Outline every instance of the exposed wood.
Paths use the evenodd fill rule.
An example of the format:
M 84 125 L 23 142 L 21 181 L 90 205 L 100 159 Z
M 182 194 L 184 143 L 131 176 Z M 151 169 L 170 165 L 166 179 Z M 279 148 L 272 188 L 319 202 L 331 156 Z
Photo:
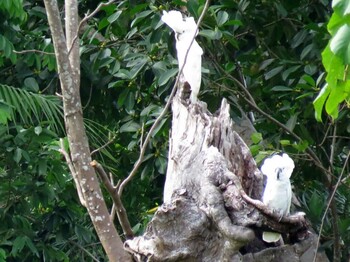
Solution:
M 283 218 L 282 222 L 272 210 L 266 209 L 260 200 L 263 192 L 263 178 L 247 146 L 241 138 L 234 130 L 234 125 L 229 114 L 230 109 L 224 98 L 220 110 L 214 114 L 207 111 L 205 103 L 189 104 L 186 83 L 182 85 L 172 103 L 173 118 L 169 149 L 168 169 L 164 191 L 164 204 L 159 208 L 144 235 L 125 242 L 125 247 L 139 261 L 285 261 L 284 252 L 288 252 L 291 261 L 313 254 L 314 234 L 308 232 L 306 223 L 303 215 Z M 281 247 L 276 247 L 274 252 L 261 239 L 261 231 L 272 228 L 282 233 L 289 233 L 288 241 L 292 244 Z M 267 260 L 260 260 L 262 256 Z

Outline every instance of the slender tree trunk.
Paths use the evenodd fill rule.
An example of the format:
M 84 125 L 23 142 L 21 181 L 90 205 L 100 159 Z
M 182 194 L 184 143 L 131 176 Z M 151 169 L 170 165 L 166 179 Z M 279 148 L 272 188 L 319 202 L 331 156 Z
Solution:
M 65 124 L 70 148 L 70 156 L 80 184 L 88 212 L 101 242 L 110 261 L 131 261 L 131 257 L 124 251 L 122 242 L 113 223 L 110 219 L 109 213 L 103 197 L 97 177 L 94 170 L 90 165 L 91 159 L 87 136 L 84 127 L 82 109 L 79 90 L 80 86 L 80 65 L 78 41 L 76 41 L 72 51 L 68 55 L 68 51 L 73 40 L 77 33 L 78 23 L 77 4 L 76 0 L 66 0 L 66 6 L 67 18 L 66 16 L 67 43 L 63 30 L 56 0 L 44 0 L 54 45 L 63 99 Z

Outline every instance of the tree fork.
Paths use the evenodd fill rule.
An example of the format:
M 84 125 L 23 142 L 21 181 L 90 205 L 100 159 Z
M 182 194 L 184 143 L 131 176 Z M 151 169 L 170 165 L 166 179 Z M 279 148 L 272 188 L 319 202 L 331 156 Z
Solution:
M 66 128 L 72 162 L 81 186 L 88 212 L 101 242 L 110 261 L 131 261 L 131 258 L 123 248 L 123 244 L 110 218 L 106 204 L 104 200 L 96 174 L 94 170 L 90 165 L 91 159 L 87 136 L 84 128 L 82 110 L 79 90 L 80 86 L 80 71 L 78 45 L 74 46 L 69 56 L 68 49 L 61 22 L 58 8 L 57 1 L 53 0 L 44 0 L 45 6 L 52 35 L 62 92 Z M 77 4 L 76 0 L 66 0 L 66 7 L 73 9 L 68 12 L 66 19 L 67 38 L 70 43 L 74 37 L 77 33 L 74 23 L 78 24 L 77 15 Z

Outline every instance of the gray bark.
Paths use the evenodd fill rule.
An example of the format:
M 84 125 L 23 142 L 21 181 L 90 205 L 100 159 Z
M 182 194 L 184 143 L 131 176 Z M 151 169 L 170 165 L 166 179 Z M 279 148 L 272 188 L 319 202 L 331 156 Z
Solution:
M 291 224 L 287 222 L 279 228 L 278 221 L 272 222 L 253 205 L 245 201 L 241 193 L 242 189 L 250 198 L 260 200 L 263 192 L 263 178 L 248 148 L 242 139 L 233 129 L 234 125 L 229 114 L 230 108 L 224 98 L 220 109 L 215 115 L 207 111 L 205 103 L 191 104 L 183 97 L 185 93 L 182 89 L 175 97 L 172 104 L 173 118 L 169 149 L 168 169 L 164 191 L 164 203 L 159 208 L 149 225 L 144 235 L 125 242 L 125 248 L 132 253 L 137 261 L 266 261 L 308 261 L 301 258 L 313 255 L 314 235 L 308 232 L 305 224 L 299 223 Z M 271 224 L 282 233 L 290 232 L 291 238 L 298 238 L 292 244 L 270 249 L 261 239 L 261 232 Z M 290 259 L 286 260 L 286 253 Z
M 131 261 L 131 257 L 125 251 L 121 240 L 112 221 L 110 219 L 109 213 L 101 191 L 97 177 L 94 170 L 90 165 L 91 159 L 87 136 L 84 128 L 82 110 L 79 89 L 80 64 L 78 48 L 78 44 L 74 47 L 69 56 L 68 51 L 71 42 L 76 32 L 77 24 L 77 4 L 76 0 L 66 0 L 66 7 L 71 8 L 66 19 L 68 46 L 67 45 L 62 26 L 56 0 L 44 0 L 45 6 L 52 35 L 58 67 L 58 71 L 61 85 L 64 109 L 64 116 L 68 140 L 69 141 L 71 162 L 79 180 L 79 184 L 77 186 L 81 187 L 85 204 L 98 236 L 110 261 Z

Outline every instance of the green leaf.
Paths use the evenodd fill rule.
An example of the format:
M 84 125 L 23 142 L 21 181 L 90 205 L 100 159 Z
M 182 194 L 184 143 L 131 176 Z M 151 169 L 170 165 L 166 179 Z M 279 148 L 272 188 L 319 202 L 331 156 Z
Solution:
M 319 218 L 319 222 L 323 212 L 324 207 L 324 203 L 323 198 L 319 196 L 320 195 L 315 192 L 314 191 L 311 197 L 309 202 L 309 206 L 308 207 L 311 213 L 314 218 Z
M 135 102 L 135 97 L 134 92 L 129 92 L 126 97 L 126 98 L 124 102 L 125 108 L 129 111 L 133 109 L 136 101 Z
M 128 95 L 130 91 L 131 90 L 127 88 L 123 90 L 119 96 L 117 102 L 118 108 L 122 107 L 123 106 Z
M 221 26 L 227 22 L 229 17 L 228 13 L 225 11 L 219 11 L 216 17 L 217 25 L 220 26 Z
M 285 81 L 289 76 L 292 73 L 298 70 L 301 66 L 299 65 L 295 66 L 290 67 L 283 71 L 282 75 L 282 79 Z
M 331 89 L 327 83 L 321 90 L 316 98 L 313 103 L 315 110 L 315 117 L 317 121 L 322 122 L 322 113 L 323 107 L 330 93 Z
M 165 85 L 169 80 L 177 74 L 178 70 L 178 68 L 174 68 L 169 70 L 168 70 L 163 73 L 158 80 L 159 87 L 160 86 Z
M 251 139 L 254 144 L 257 144 L 261 142 L 262 140 L 262 134 L 258 132 L 256 132 L 251 135 Z
M 315 47 L 313 43 L 308 45 L 303 49 L 303 51 L 301 52 L 300 59 L 303 60 L 314 48 L 315 50 Z
M 118 19 L 122 12 L 121 10 L 118 11 L 108 17 L 107 19 L 109 23 L 112 23 Z
M 306 148 L 307 148 L 309 144 L 307 140 L 303 140 L 297 144 L 293 144 L 292 146 L 300 152 L 304 152 Z
M 328 74 L 327 73 L 326 79 L 327 83 L 331 86 L 336 86 L 338 81 L 339 80 L 343 79 L 344 73 L 344 65 L 340 57 L 337 56 L 331 51 L 329 43 L 322 53 L 322 62 Z
M 291 116 L 287 122 L 286 125 L 287 126 L 289 130 L 293 131 L 294 128 L 297 122 L 297 114 L 295 114 Z
M 36 80 L 32 77 L 29 77 L 24 80 L 24 84 L 27 89 L 28 90 L 36 93 L 37 92 L 39 91 L 39 86 Z
M 13 115 L 12 109 L 8 104 L 0 100 L 0 124 L 3 124 L 5 125 L 9 122 L 7 121 L 12 119 L 12 113 Z
M 350 1 L 344 0 L 333 0 L 332 3 L 332 7 L 334 10 L 336 12 L 343 16 L 350 14 Z
M 155 137 L 157 134 L 162 128 L 165 123 L 166 123 L 167 119 L 168 118 L 165 118 L 161 120 L 161 121 L 153 131 L 152 136 L 153 137 Z
M 6 251 L 4 249 L 0 248 L 0 262 L 6 262 L 6 256 L 7 258 Z
M 284 66 L 279 66 L 275 68 L 274 68 L 270 71 L 266 73 L 265 74 L 265 79 L 268 80 L 275 76 L 281 72 L 283 70 Z
M 155 159 L 155 166 L 156 166 L 158 171 L 160 174 L 164 174 L 166 173 L 167 165 L 167 158 L 163 157 L 160 156 Z
M 135 122 L 131 120 L 131 121 L 128 122 L 122 125 L 119 130 L 121 133 L 126 132 L 137 132 L 141 128 L 140 124 Z
M 29 237 L 25 236 L 24 239 L 25 237 L 25 241 L 27 248 L 28 246 L 32 253 L 33 253 L 38 257 L 39 257 L 39 253 L 37 249 L 32 241 Z
M 13 159 L 17 164 L 21 161 L 22 157 L 22 149 L 21 149 L 17 147 L 14 154 Z
M 279 141 L 282 146 L 286 146 L 291 144 L 290 140 L 281 140 Z
M 13 242 L 11 253 L 15 258 L 17 256 L 19 252 L 21 252 L 24 247 L 26 243 L 26 239 L 25 236 L 18 236 Z
M 40 135 L 42 132 L 42 127 L 40 126 L 36 126 L 34 129 L 34 131 L 36 135 Z
M 228 26 L 242 26 L 243 24 L 241 20 L 230 20 L 228 21 L 223 25 Z
M 345 24 L 341 26 L 333 37 L 330 42 L 330 48 L 333 53 L 339 57 L 344 61 L 344 64 L 350 64 L 350 40 L 349 42 L 350 36 L 350 26 L 346 24 Z
M 327 113 L 332 116 L 333 119 L 336 119 L 338 117 L 338 113 L 339 113 L 338 107 L 341 102 L 343 102 L 346 97 L 346 95 L 344 92 L 346 84 L 348 86 L 350 85 L 350 81 L 345 81 L 347 82 L 342 82 L 340 83 L 336 86 L 331 88 L 331 90 L 328 99 L 327 99 L 325 108 Z
M 275 91 L 280 91 L 284 92 L 286 91 L 290 92 L 288 91 L 293 91 L 293 88 L 288 87 L 284 86 L 276 86 L 274 87 L 270 90 Z
M 199 34 L 200 35 L 205 37 L 211 40 L 218 40 L 222 38 L 222 33 L 223 32 L 219 31 L 216 27 L 215 30 L 205 29 L 200 31 Z
M 264 60 L 259 67 L 259 70 L 263 70 L 269 66 L 275 59 L 273 58 L 265 60 Z
M 143 11 L 137 14 L 135 18 L 132 22 L 130 26 L 132 28 L 142 21 L 143 20 L 152 13 L 154 12 L 150 10 L 145 10 L 147 11 Z

